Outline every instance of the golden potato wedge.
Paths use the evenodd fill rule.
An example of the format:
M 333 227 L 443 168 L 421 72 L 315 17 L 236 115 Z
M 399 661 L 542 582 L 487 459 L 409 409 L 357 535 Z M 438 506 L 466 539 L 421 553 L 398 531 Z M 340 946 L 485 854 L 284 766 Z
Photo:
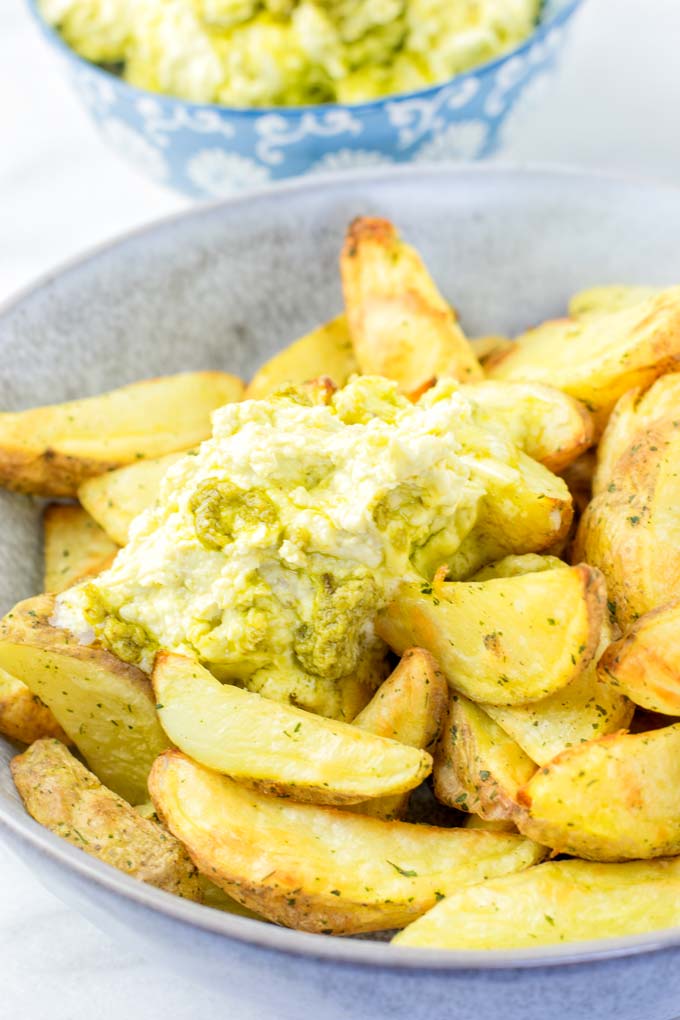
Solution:
M 245 399 L 261 399 L 286 386 L 297 385 L 319 376 L 328 376 L 338 387 L 342 387 L 358 369 L 346 317 L 342 315 L 319 327 L 291 344 L 278 353 L 261 367 L 246 388 Z
M 382 375 L 395 380 L 404 393 L 417 391 L 431 379 L 449 376 L 464 382 L 482 379 L 482 370 L 450 307 L 440 294 L 417 252 L 401 240 L 393 224 L 384 219 L 361 217 L 350 224 L 340 262 L 347 319 L 359 369 L 363 374 Z
M 537 383 L 501 382 L 487 380 L 464 387 L 463 393 L 473 404 L 475 422 L 509 440 L 517 447 L 555 473 L 562 471 L 592 444 L 594 432 L 591 416 L 583 404 L 553 387 Z
M 515 740 L 531 759 L 539 765 L 545 765 L 563 751 L 577 745 L 627 728 L 633 716 L 634 706 L 622 691 L 608 682 L 598 679 L 598 659 L 612 641 L 612 629 L 609 620 L 605 617 L 597 650 L 591 663 L 584 672 L 558 691 L 543 699 L 529 704 L 509 707 L 484 705 L 486 712 Z
M 187 449 L 211 436 L 211 411 L 228 402 L 241 399 L 244 388 L 240 380 L 223 372 L 192 372 L 142 381 L 95 397 L 18 412 L 0 413 L 0 485 L 17 491 L 47 496 L 75 496 L 79 486 L 85 479 L 143 458 L 160 456 L 174 451 Z
M 652 427 L 664 420 L 677 420 L 680 397 L 680 375 L 670 374 L 661 377 L 645 392 L 639 386 L 629 391 L 620 398 L 613 410 L 597 449 L 597 464 L 593 482 L 593 494 L 597 495 L 609 489 L 612 482 L 616 482 L 615 474 L 620 473 L 619 461 L 636 442 L 639 434 L 643 435 Z
M 610 864 L 571 860 L 547 862 L 522 872 L 457 890 L 395 937 L 392 943 L 398 946 L 457 950 L 510 949 L 550 945 L 651 932 L 680 924 L 680 859 Z
M 628 308 L 655 296 L 661 292 L 664 288 L 636 285 L 613 285 L 597 286 L 580 291 L 571 298 L 568 308 L 569 316 L 573 318 L 581 318 L 589 315 L 613 312 Z
M 483 366 L 485 362 L 491 355 L 496 354 L 506 350 L 511 347 L 514 341 L 506 336 L 490 334 L 477 337 L 468 338 L 469 343 L 478 361 Z
M 447 582 L 436 580 L 430 584 L 402 583 L 393 601 L 377 618 L 377 632 L 399 654 L 412 645 L 423 646 L 436 657 L 452 689 L 474 700 L 500 705 L 517 705 L 542 699 L 577 678 L 592 661 L 598 645 L 606 607 L 606 593 L 600 572 L 584 565 L 480 582 Z
M 454 695 L 451 699 L 448 715 L 435 755 L 433 774 L 435 794 L 440 801 L 459 810 L 477 814 L 486 819 L 513 819 L 518 811 L 517 793 L 529 780 L 536 770 L 536 765 L 510 736 L 506 734 L 482 708 L 460 695 Z
M 417 786 L 431 771 L 432 759 L 428 753 L 373 734 L 359 728 L 264 698 L 258 694 L 219 681 L 195 661 L 172 653 L 158 652 L 152 678 L 160 722 L 173 744 L 203 765 L 272 793 L 321 804 L 349 804 L 369 798 L 402 793 Z
M 423 649 L 413 648 L 405 652 L 393 673 L 384 681 L 368 704 L 353 721 L 353 725 L 372 733 L 419 749 L 432 750 L 437 741 L 448 706 L 449 694 L 447 681 L 430 653 Z M 352 805 L 352 810 L 386 819 L 402 818 L 408 808 L 410 792 L 386 797 L 379 797 Z
M 81 644 L 73 635 L 50 624 L 55 608 L 54 597 L 43 595 L 20 603 L 0 621 L 0 666 L 25 683 L 45 704 L 84 757 L 90 768 L 105 785 L 133 804 L 148 800 L 146 780 L 152 761 L 169 744 L 157 718 L 152 690 L 147 676 L 100 647 Z
M 65 743 L 70 741 L 47 706 L 23 683 L 0 668 L 0 734 L 14 741 L 28 744 L 45 737 L 53 737 Z
M 486 565 L 510 555 L 547 552 L 551 552 L 568 537 L 573 517 L 573 508 L 571 496 L 564 481 L 522 452 L 518 450 L 509 471 L 491 477 L 481 466 L 480 475 L 487 492 L 478 509 L 477 519 L 454 555 L 448 558 L 450 576 L 455 579 L 468 578 Z M 414 561 L 422 573 L 428 574 L 428 560 L 432 558 L 431 542 L 423 550 L 422 563 L 416 554 Z
M 606 578 L 611 608 L 619 625 L 624 631 L 641 615 L 676 598 L 680 590 L 680 515 L 677 511 L 680 501 L 680 417 L 659 420 L 637 434 L 635 440 L 618 462 L 607 489 L 593 499 L 581 518 L 574 545 L 574 558 L 583 559 L 602 570 Z
M 680 723 L 652 731 L 636 734 L 612 734 L 564 752 L 537 773 L 518 793 L 518 802 L 527 810 L 516 817 L 518 828 L 526 835 L 558 851 L 593 860 L 613 861 L 629 859 L 644 859 L 680 853 Z
M 615 311 L 579 319 L 565 319 L 546 322 L 518 338 L 513 347 L 490 358 L 485 367 L 489 378 L 505 381 L 541 382 L 558 388 L 583 402 L 593 412 L 597 432 L 601 432 L 614 405 L 621 395 L 634 386 L 647 386 L 660 375 L 675 368 L 680 360 L 680 287 L 672 287 L 661 291 L 637 304 Z
M 501 578 L 509 578 L 539 572 L 567 567 L 568 565 L 556 556 L 530 553 L 522 555 L 511 555 L 488 565 L 477 572 L 469 579 L 473 581 L 483 581 Z
M 107 788 L 56 739 L 35 741 L 26 751 L 11 760 L 11 769 L 14 782 L 29 814 L 43 826 L 94 857 L 143 882 L 186 898 L 203 901 L 198 871 L 181 843 L 158 823 L 144 817 L 125 801 Z
M 623 638 L 609 645 L 600 659 L 598 668 L 600 676 L 642 708 L 672 716 L 680 716 L 680 600 L 676 600 L 642 615 Z
M 128 465 L 86 480 L 78 487 L 78 498 L 85 509 L 113 541 L 122 546 L 127 543 L 131 523 L 141 513 L 153 504 L 157 497 L 161 481 L 168 469 L 185 455 L 187 451 L 182 451 Z
M 277 923 L 304 930 L 332 934 L 360 933 L 403 926 L 462 884 L 524 868 L 540 860 L 544 850 L 519 836 L 389 822 L 338 809 L 295 803 L 252 790 L 191 761 L 179 751 L 167 751 L 155 761 L 149 780 L 150 793 L 160 817 L 188 850 L 198 869 L 241 903 Z
M 43 516 L 44 532 L 44 586 L 46 592 L 58 593 L 87 577 L 95 575 L 107 568 L 118 550 L 118 546 L 83 508 L 76 505 L 52 504 L 46 508 Z

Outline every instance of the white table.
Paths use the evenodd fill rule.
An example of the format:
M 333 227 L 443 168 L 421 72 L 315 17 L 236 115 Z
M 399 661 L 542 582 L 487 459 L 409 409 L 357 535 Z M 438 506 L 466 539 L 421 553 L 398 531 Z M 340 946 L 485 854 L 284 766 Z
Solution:
M 56 63 L 37 36 L 19 0 L 0 0 L 0 299 L 65 258 L 140 223 L 182 208 L 185 201 L 146 182 L 103 147 L 61 78 Z M 544 94 L 541 106 L 518 126 L 504 158 L 579 164 L 672 180 L 680 179 L 680 133 L 676 127 L 680 105 L 680 6 L 676 0 L 588 0 L 578 20 L 560 75 Z M 271 1020 L 230 996 L 228 980 L 221 997 L 148 963 L 117 944 L 57 901 L 29 872 L 0 846 L 0 1016 L 36 1020 L 49 1015 L 52 1020 L 138 1020 L 183 1020 L 217 1013 L 231 1020 Z

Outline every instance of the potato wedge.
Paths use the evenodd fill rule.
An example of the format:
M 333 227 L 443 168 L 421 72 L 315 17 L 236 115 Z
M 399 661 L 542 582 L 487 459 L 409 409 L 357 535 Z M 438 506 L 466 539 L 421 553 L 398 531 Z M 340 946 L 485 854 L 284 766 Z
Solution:
M 574 544 L 574 558 L 583 559 L 602 570 L 606 577 L 610 603 L 618 624 L 624 631 L 641 615 L 676 598 L 680 589 L 680 515 L 677 511 L 680 500 L 680 417 L 660 419 L 637 434 L 635 440 L 618 462 L 607 488 L 591 501 L 581 519 Z
M 118 550 L 118 546 L 82 507 L 74 505 L 52 504 L 45 509 L 43 520 L 44 526 L 44 586 L 46 592 L 58 593 L 85 578 L 96 574 L 107 568 Z
M 473 404 L 476 423 L 508 439 L 516 446 L 554 472 L 561 472 L 592 444 L 594 432 L 591 416 L 584 405 L 553 387 L 535 383 L 486 381 L 465 387 L 463 393 Z
M 491 355 L 496 354 L 506 350 L 515 342 L 506 336 L 490 334 L 477 337 L 468 338 L 469 343 L 478 361 L 483 366 L 485 362 Z
M 680 924 L 680 859 L 610 864 L 565 860 L 544 863 L 523 872 L 459 889 L 396 936 L 392 943 L 398 946 L 456 950 L 511 949 L 606 938 L 650 932 Z
M 617 481 L 615 476 L 620 473 L 619 463 L 638 438 L 658 423 L 669 419 L 673 421 L 677 419 L 680 400 L 680 376 L 675 374 L 661 376 L 646 392 L 638 387 L 629 391 L 620 398 L 611 415 L 597 449 L 597 464 L 593 482 L 593 494 L 597 495 L 610 489 L 611 483 Z
M 39 823 L 85 852 L 139 880 L 185 898 L 203 901 L 198 872 L 181 843 L 155 821 L 144 818 L 124 800 L 109 790 L 57 740 L 38 740 L 10 762 L 14 782 L 28 812 Z
M 474 829 L 491 832 L 518 833 L 516 824 L 510 819 L 486 819 L 474 814 L 468 814 L 463 823 L 463 827 L 467 829 Z
M 65 743 L 70 741 L 47 706 L 23 683 L 0 668 L 0 734 L 14 741 L 28 744 L 45 737 L 53 737 Z
M 644 859 L 680 853 L 680 723 L 652 731 L 636 734 L 613 734 L 566 751 L 536 774 L 518 793 L 519 803 L 527 810 L 515 819 L 521 832 L 557 851 L 593 860 L 614 861 L 628 859 Z
M 598 668 L 601 678 L 626 695 L 637 705 L 648 710 L 672 716 L 680 716 L 680 600 L 676 600 L 642 615 L 623 638 L 609 645 L 600 659 Z
M 605 616 L 598 648 L 592 661 L 583 673 L 557 692 L 539 701 L 519 706 L 483 706 L 489 715 L 515 740 L 531 759 L 539 765 L 545 765 L 563 751 L 577 745 L 627 728 L 633 716 L 634 706 L 624 693 L 611 683 L 598 679 L 598 659 L 611 642 L 613 629 Z
M 501 578 L 509 578 L 539 572 L 567 567 L 568 565 L 554 555 L 525 554 L 523 555 L 511 555 L 488 565 L 477 572 L 469 579 L 473 581 L 483 581 Z
M 412 747 L 428 750 L 432 750 L 438 739 L 449 701 L 449 693 L 447 681 L 430 653 L 423 649 L 413 648 L 406 651 L 392 674 L 384 681 L 368 704 L 353 721 L 353 725 L 379 736 L 395 740 Z M 402 818 L 408 807 L 410 792 L 386 797 L 380 797 L 352 805 L 352 810 L 384 819 Z
M 25 683 L 45 704 L 84 757 L 90 768 L 105 785 L 133 804 L 148 800 L 146 779 L 153 760 L 169 744 L 157 718 L 152 689 L 146 675 L 136 668 L 124 663 L 100 647 L 81 644 L 74 636 L 50 624 L 54 611 L 54 597 L 44 595 L 20 603 L 0 621 L 0 666 Z
M 597 432 L 601 432 L 614 405 L 621 395 L 634 386 L 647 386 L 660 375 L 675 368 L 680 360 L 680 287 L 671 287 L 661 291 L 637 304 L 619 310 L 585 318 L 548 321 L 519 337 L 512 348 L 490 358 L 485 367 L 489 378 L 505 381 L 542 382 L 560 389 L 583 402 L 594 415 Z
M 397 381 L 401 390 L 406 393 L 417 391 L 431 379 L 448 376 L 466 382 L 483 378 L 482 370 L 450 307 L 440 294 L 417 252 L 401 240 L 393 224 L 383 219 L 360 217 L 350 225 L 341 257 L 340 264 L 347 319 L 359 369 L 363 374 L 382 375 Z
M 431 584 L 402 583 L 393 601 L 377 618 L 377 632 L 399 654 L 412 645 L 423 646 L 435 656 L 453 689 L 469 698 L 499 705 L 517 705 L 542 699 L 577 678 L 592 661 L 598 645 L 606 607 L 606 593 L 601 573 L 585 565 L 480 582 L 445 582 L 436 580 Z
M 628 308 L 655 296 L 661 292 L 664 288 L 636 285 L 613 285 L 597 286 L 580 291 L 571 298 L 568 308 L 569 316 L 573 318 L 581 318 L 589 315 L 613 312 Z
M 525 454 L 518 450 L 511 471 L 492 477 L 485 473 L 483 463 L 479 472 L 488 493 L 481 502 L 475 523 L 453 556 L 448 559 L 450 576 L 456 579 L 467 578 L 486 565 L 510 555 L 547 552 L 551 552 L 567 538 L 574 517 L 571 496 L 564 481 Z M 425 573 L 426 559 L 431 556 L 429 544 L 425 549 L 422 565 L 415 559 L 416 565 Z
M 432 759 L 426 752 L 372 734 L 350 724 L 323 717 L 216 680 L 206 669 L 187 657 L 164 652 L 157 653 L 152 679 L 160 722 L 173 744 L 203 765 L 272 793 L 321 804 L 349 804 L 369 798 L 402 793 L 417 786 L 431 771 Z
M 252 790 L 191 761 L 179 751 L 168 751 L 155 761 L 148 784 L 159 816 L 187 848 L 198 868 L 238 901 L 279 924 L 325 934 L 361 933 L 402 926 L 428 909 L 441 897 L 465 884 L 526 867 L 540 859 L 544 851 L 530 841 L 514 835 L 446 829 L 384 821 L 341 810 L 291 802 Z
M 113 541 L 122 546 L 127 543 L 131 523 L 141 513 L 152 505 L 157 497 L 161 481 L 168 469 L 185 455 L 186 450 L 138 462 L 88 479 L 78 487 L 78 497 L 83 506 Z
M 263 399 L 282 387 L 300 384 L 319 376 L 328 376 L 338 387 L 342 387 L 358 369 L 346 317 L 341 315 L 292 343 L 274 356 L 259 369 L 246 389 L 245 399 Z
M 174 451 L 187 449 L 211 435 L 211 411 L 228 402 L 241 399 L 244 388 L 240 380 L 223 372 L 192 372 L 142 381 L 95 397 L 18 412 L 0 413 L 0 485 L 17 491 L 47 496 L 75 496 L 79 486 L 85 479 L 143 458 L 160 456 Z
M 512 738 L 507 735 L 482 708 L 460 695 L 454 695 L 451 700 L 448 714 L 435 756 L 433 773 L 435 794 L 440 801 L 459 810 L 477 814 L 486 819 L 513 819 L 518 810 L 517 795 L 519 788 L 525 785 L 536 771 L 536 765 Z

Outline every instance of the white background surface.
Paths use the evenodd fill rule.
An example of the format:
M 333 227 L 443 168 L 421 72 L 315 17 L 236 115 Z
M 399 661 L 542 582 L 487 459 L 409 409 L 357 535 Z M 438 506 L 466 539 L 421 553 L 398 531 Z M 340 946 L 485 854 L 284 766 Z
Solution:
M 77 252 L 136 225 L 184 207 L 184 200 L 147 182 L 105 150 L 60 76 L 59 66 L 38 37 L 19 0 L 0 0 L 0 302 L 18 287 Z M 560 74 L 541 97 L 541 106 L 517 128 L 505 159 L 570 163 L 645 175 L 680 183 L 680 2 L 671 0 L 587 0 L 573 32 Z M 277 1020 L 254 1013 L 247 1003 L 232 1001 L 227 979 L 223 995 L 204 990 L 129 953 L 58 902 L 26 869 L 0 846 L 0 1016 L 65 1020 L 138 1020 L 181 1020 L 218 1013 L 227 1020 Z

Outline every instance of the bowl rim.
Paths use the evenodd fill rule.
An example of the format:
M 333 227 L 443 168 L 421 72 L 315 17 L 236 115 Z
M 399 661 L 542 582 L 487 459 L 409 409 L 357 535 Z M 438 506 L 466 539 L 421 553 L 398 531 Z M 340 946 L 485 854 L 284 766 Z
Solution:
M 67 44 L 57 29 L 46 20 L 39 9 L 39 0 L 26 0 L 29 11 L 43 33 L 54 48 L 73 63 L 134 97 L 153 100 L 169 107 L 177 105 L 197 113 L 203 112 L 220 113 L 225 116 L 243 119 L 255 119 L 262 116 L 274 115 L 289 119 L 294 119 L 310 113 L 336 113 L 340 111 L 350 111 L 359 115 L 381 109 L 391 102 L 415 101 L 426 102 L 444 90 L 466 80 L 493 70 L 513 58 L 521 55 L 537 41 L 546 37 L 551 30 L 569 20 L 586 0 L 565 0 L 559 9 L 545 19 L 540 18 L 532 32 L 515 47 L 498 56 L 436 84 L 407 92 L 392 94 L 373 100 L 354 103 L 321 103 L 290 106 L 272 105 L 257 107 L 237 107 L 216 103 L 203 103 L 149 90 L 129 83 L 98 64 L 83 57 Z
M 0 797 L 0 833 L 7 833 L 10 849 L 22 845 L 109 894 L 116 894 L 167 919 L 255 948 L 293 956 L 348 965 L 411 972 L 507 971 L 586 964 L 672 949 L 680 945 L 680 926 L 636 935 L 513 950 L 441 950 L 398 947 L 382 942 L 301 932 L 197 904 L 145 884 L 88 855 L 35 822 L 28 814 L 15 815 Z M 556 165 L 452 163 L 441 162 L 434 165 L 420 164 L 319 175 L 315 180 L 298 179 L 175 212 L 133 229 L 93 247 L 50 270 L 0 304 L 0 322 L 61 277 L 86 265 L 92 260 L 156 232 L 171 229 L 180 222 L 210 217 L 216 209 L 236 210 L 245 205 L 284 201 L 287 195 L 309 192 L 319 193 L 350 184 L 375 186 L 403 178 L 443 178 L 450 185 L 452 177 L 527 178 L 579 183 L 582 189 L 594 183 L 607 189 L 663 192 L 680 203 L 680 186 L 627 174 L 584 170 Z

